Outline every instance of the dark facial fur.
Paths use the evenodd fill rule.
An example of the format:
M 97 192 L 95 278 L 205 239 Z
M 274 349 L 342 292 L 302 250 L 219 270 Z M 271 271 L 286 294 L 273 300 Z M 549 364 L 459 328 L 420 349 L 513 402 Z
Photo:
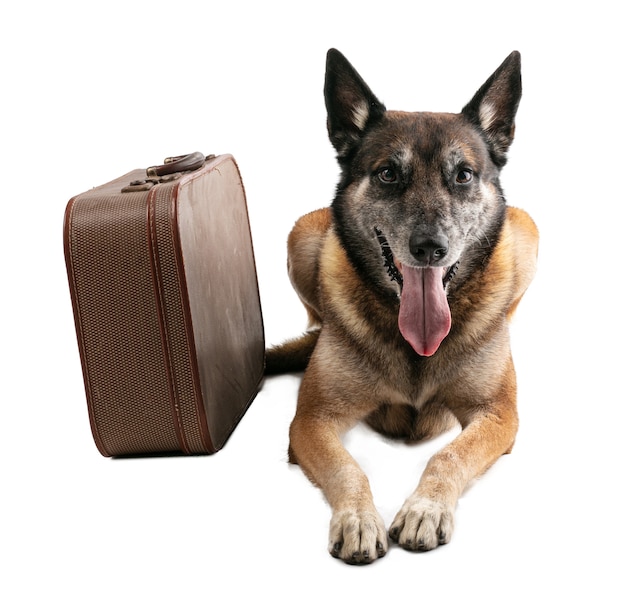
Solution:
M 356 268 L 364 279 L 382 293 L 395 294 L 399 287 L 391 281 L 383 261 L 377 233 L 383 233 L 398 265 L 453 267 L 458 262 L 459 272 L 449 287 L 453 289 L 471 274 L 474 268 L 485 263 L 497 242 L 505 211 L 505 202 L 499 182 L 499 173 L 506 160 L 506 152 L 512 140 L 515 114 L 521 93 L 519 54 L 513 53 L 481 88 L 460 114 L 399 112 L 386 110 L 342 55 L 332 49 L 329 53 L 326 86 L 329 135 L 337 151 L 342 173 L 333 207 L 340 238 Z M 424 254 L 419 243 L 438 244 L 435 254 Z

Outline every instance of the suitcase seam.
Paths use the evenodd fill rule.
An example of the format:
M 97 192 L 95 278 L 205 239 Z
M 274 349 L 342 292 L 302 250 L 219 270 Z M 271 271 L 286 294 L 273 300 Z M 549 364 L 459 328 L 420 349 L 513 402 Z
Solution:
M 165 224 L 171 239 L 172 255 L 174 261 L 175 283 L 180 303 L 180 310 L 182 317 L 182 337 L 189 364 L 190 383 L 193 401 L 191 405 L 191 412 L 195 421 L 195 427 L 191 428 L 189 416 L 190 407 L 186 406 L 187 398 L 178 398 L 181 429 L 188 450 L 187 454 L 203 454 L 216 452 L 209 431 L 204 406 L 204 402 L 198 374 L 198 363 L 187 289 L 187 282 L 182 253 L 178 223 L 178 200 L 181 184 L 185 182 L 181 179 L 175 186 L 168 205 L 168 219 Z M 172 369 L 178 369 L 174 362 L 176 356 L 172 355 Z M 168 302 L 163 298 L 164 311 L 168 309 Z M 201 439 L 199 445 L 192 446 L 191 442 L 197 445 L 197 437 Z M 195 432 L 190 429 L 197 430 L 197 436 Z
M 191 454 L 186 440 L 181 415 L 180 406 L 174 380 L 175 375 L 173 367 L 169 333 L 165 313 L 165 303 L 163 295 L 162 274 L 157 249 L 158 245 L 156 229 L 156 194 L 160 186 L 155 186 L 150 191 L 147 201 L 147 221 L 153 285 L 154 290 L 161 337 L 166 364 L 167 380 L 171 411 L 175 426 L 176 434 L 182 451 L 186 454 Z
M 187 279 L 185 274 L 178 220 L 178 194 L 182 185 L 204 176 L 204 172 L 200 170 L 185 176 L 176 187 L 176 194 L 173 199 L 173 203 L 170 208 L 171 212 L 169 226 L 174 244 L 174 254 L 177 277 L 177 283 L 183 311 L 184 329 L 185 342 L 191 363 L 190 366 L 194 396 L 194 410 L 202 443 L 206 451 L 210 453 L 217 450 L 213 442 L 209 428 L 205 407 L 204 398 L 199 377 L 197 353 L 193 328 L 193 321 L 191 317 L 190 305 L 187 287 Z

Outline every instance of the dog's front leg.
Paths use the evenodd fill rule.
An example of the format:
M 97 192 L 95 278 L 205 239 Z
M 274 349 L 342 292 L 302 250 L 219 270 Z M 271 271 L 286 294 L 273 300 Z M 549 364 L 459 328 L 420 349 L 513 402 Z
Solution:
M 346 402 L 341 403 L 325 400 L 320 392 L 305 375 L 300 395 L 297 412 L 290 429 L 290 460 L 299 465 L 310 480 L 321 488 L 332 510 L 329 537 L 329 551 L 331 555 L 353 564 L 366 564 L 386 555 L 388 546 L 385 524 L 374 505 L 368 479 L 357 463 L 341 443 L 341 435 L 356 423 L 356 418 L 344 411 L 349 410 Z
M 387 535 L 384 522 L 374 505 L 368 479 L 355 461 L 342 445 L 338 428 L 334 423 L 328 420 L 306 418 L 296 415 L 292 424 L 290 434 L 290 449 L 292 461 L 298 463 L 309 479 L 321 488 L 332 510 L 328 549 L 332 556 L 354 564 L 368 563 L 385 555 L 387 551 Z
M 469 422 L 459 436 L 445 448 L 431 458 L 414 493 L 407 499 L 390 527 L 390 537 L 407 550 L 427 551 L 450 541 L 454 524 L 454 511 L 459 497 L 470 481 L 484 472 L 502 455 L 512 448 L 517 429 L 517 414 L 514 406 L 502 406 L 500 410 L 480 413 Z

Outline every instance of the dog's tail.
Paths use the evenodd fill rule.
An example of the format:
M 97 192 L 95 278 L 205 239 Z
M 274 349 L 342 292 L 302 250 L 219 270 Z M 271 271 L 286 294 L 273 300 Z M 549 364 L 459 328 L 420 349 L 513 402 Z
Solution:
M 271 375 L 304 371 L 307 366 L 318 339 L 320 331 L 319 328 L 305 332 L 302 336 L 287 341 L 280 345 L 272 347 L 266 350 L 266 358 L 265 375 Z

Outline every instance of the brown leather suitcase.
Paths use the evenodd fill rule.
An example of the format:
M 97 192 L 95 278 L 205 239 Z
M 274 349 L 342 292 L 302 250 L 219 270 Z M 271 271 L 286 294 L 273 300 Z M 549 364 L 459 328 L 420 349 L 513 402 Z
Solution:
M 208 156 L 197 153 L 166 160 L 164 165 L 135 170 L 115 180 L 70 199 L 64 218 L 64 249 L 92 433 L 99 451 L 105 456 L 163 453 L 208 454 L 221 448 L 255 396 L 262 380 L 264 363 L 264 335 L 257 279 L 244 190 L 236 162 L 231 155 Z

